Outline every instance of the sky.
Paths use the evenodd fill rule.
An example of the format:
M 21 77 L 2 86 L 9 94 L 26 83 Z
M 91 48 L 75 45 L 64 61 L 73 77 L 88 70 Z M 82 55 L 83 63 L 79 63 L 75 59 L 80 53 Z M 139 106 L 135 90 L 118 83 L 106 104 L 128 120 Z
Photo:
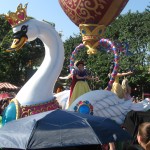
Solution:
M 78 26 L 75 25 L 66 15 L 59 4 L 59 1 L 57 0 L 15 0 L 1 0 L 0 7 L 0 14 L 7 13 L 10 11 L 15 12 L 17 8 L 17 7 L 21 2 L 24 6 L 24 4 L 28 3 L 27 14 L 29 16 L 33 17 L 38 20 L 44 20 L 55 23 L 55 27 L 58 32 L 62 32 L 62 40 L 64 41 L 70 37 L 71 36 L 78 35 L 80 32 Z M 137 12 L 135 11 L 143 12 L 148 5 L 150 5 L 150 0 L 129 0 L 127 4 L 123 10 L 121 14 L 124 14 L 131 10 L 131 12 Z

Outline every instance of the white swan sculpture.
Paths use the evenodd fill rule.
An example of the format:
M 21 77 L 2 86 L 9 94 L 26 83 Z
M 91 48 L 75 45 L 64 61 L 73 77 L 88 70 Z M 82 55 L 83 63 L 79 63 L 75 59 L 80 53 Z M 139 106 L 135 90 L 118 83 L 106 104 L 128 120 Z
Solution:
M 55 109 L 61 105 L 64 110 L 69 95 L 69 91 L 64 91 L 55 95 L 53 93 L 53 88 L 56 81 L 60 73 L 63 66 L 64 56 L 64 51 L 63 44 L 58 34 L 53 27 L 49 24 L 45 22 L 38 21 L 34 19 L 27 17 L 26 12 L 26 5 L 23 9 L 22 4 L 20 4 L 17 9 L 16 13 L 11 13 L 4 15 L 5 17 L 13 27 L 14 37 L 14 41 L 10 49 L 10 51 L 15 49 L 19 50 L 27 40 L 30 41 L 35 40 L 37 37 L 43 41 L 45 48 L 45 57 L 43 62 L 38 70 L 32 77 L 21 89 L 16 96 L 11 102 L 4 112 L 2 123 L 4 124 L 9 121 L 44 111 Z M 86 111 L 86 113 L 93 113 L 94 115 L 112 118 L 121 124 L 123 120 L 128 111 L 132 109 L 139 110 L 146 110 L 150 108 L 150 104 L 147 102 L 143 102 L 139 104 L 133 106 L 133 102 L 129 101 L 120 100 L 116 95 L 109 91 L 103 90 L 99 90 L 95 91 L 91 91 L 81 96 L 77 99 L 74 102 L 69 108 L 70 111 L 80 111 L 78 112 Z M 55 97 L 58 101 L 58 103 L 56 102 Z M 14 14 L 15 14 L 15 21 L 14 18 Z
M 45 49 L 45 57 L 41 65 L 37 71 L 32 77 L 21 89 L 16 96 L 16 98 L 22 106 L 23 105 L 29 105 L 38 104 L 42 102 L 47 102 L 54 99 L 53 90 L 56 81 L 61 71 L 63 65 L 64 57 L 64 51 L 63 44 L 57 32 L 47 23 L 38 21 L 34 19 L 31 19 L 27 22 L 23 24 L 28 27 L 27 36 L 29 41 L 36 39 L 37 37 L 43 41 Z M 21 25 L 14 28 L 13 31 L 16 32 L 20 31 L 23 25 L 22 25 Z
M 45 57 L 41 65 L 37 71 L 31 78 L 20 90 L 16 96 L 11 102 L 8 107 L 5 111 L 3 118 L 3 122 L 6 123 L 8 119 L 8 121 L 33 114 L 44 111 L 49 110 L 55 109 L 59 107 L 59 105 L 54 96 L 53 91 L 54 86 L 57 79 L 61 71 L 63 66 L 64 56 L 64 50 L 63 43 L 59 35 L 54 28 L 48 23 L 31 18 L 28 18 L 26 12 L 27 5 L 26 4 L 23 8 L 21 3 L 17 8 L 17 11 L 14 13 L 10 12 L 9 14 L 5 15 L 4 16 L 12 26 L 14 34 L 14 40 L 12 44 L 10 49 L 8 49 L 8 51 L 19 50 L 24 44 L 27 40 L 32 41 L 38 38 L 44 43 L 45 51 Z M 15 113 L 13 116 L 11 112 Z

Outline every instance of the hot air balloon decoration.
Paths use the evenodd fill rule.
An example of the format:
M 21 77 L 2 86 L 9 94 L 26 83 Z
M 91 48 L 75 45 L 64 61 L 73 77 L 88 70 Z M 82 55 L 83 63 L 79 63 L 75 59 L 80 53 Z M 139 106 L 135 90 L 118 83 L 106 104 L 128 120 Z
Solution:
M 99 44 L 99 42 L 98 42 L 100 39 L 104 34 L 106 28 L 120 13 L 125 6 L 127 4 L 128 0 L 59 0 L 59 2 L 62 8 L 66 14 L 70 19 L 75 24 L 80 28 L 81 36 L 82 34 L 82 39 L 83 43 L 88 49 L 87 53 L 90 54 L 94 54 L 98 51 L 96 49 Z

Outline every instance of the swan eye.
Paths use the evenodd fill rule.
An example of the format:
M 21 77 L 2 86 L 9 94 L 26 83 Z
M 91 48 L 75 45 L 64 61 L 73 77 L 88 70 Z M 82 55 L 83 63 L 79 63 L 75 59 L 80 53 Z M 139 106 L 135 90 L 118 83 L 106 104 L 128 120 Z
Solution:
M 25 37 L 27 37 L 26 32 L 27 34 L 28 28 L 28 26 L 27 25 L 23 25 L 21 28 L 21 30 L 13 34 L 13 37 L 19 39 L 24 36 Z
M 26 32 L 27 32 L 28 26 L 27 25 L 23 25 L 21 28 L 21 31 Z

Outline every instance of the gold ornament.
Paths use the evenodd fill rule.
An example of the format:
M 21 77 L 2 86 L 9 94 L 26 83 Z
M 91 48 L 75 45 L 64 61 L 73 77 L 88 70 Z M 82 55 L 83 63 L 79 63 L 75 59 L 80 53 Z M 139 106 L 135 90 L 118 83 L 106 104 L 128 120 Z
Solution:
M 25 22 L 30 19 L 32 18 L 28 17 L 27 16 L 26 10 L 27 8 L 27 4 L 24 5 L 24 9 L 22 6 L 22 4 L 19 4 L 17 8 L 16 12 L 7 12 L 9 13 L 5 15 L 5 14 L 0 15 L 6 18 L 5 19 L 9 22 L 9 24 L 13 27 L 17 26 Z
M 99 45 L 99 41 L 100 39 L 103 35 L 106 27 L 104 25 L 92 24 L 81 24 L 79 25 L 81 36 L 82 34 L 82 39 L 83 43 L 88 49 L 87 53 L 91 55 L 92 54 L 96 54 L 97 52 L 97 46 Z

